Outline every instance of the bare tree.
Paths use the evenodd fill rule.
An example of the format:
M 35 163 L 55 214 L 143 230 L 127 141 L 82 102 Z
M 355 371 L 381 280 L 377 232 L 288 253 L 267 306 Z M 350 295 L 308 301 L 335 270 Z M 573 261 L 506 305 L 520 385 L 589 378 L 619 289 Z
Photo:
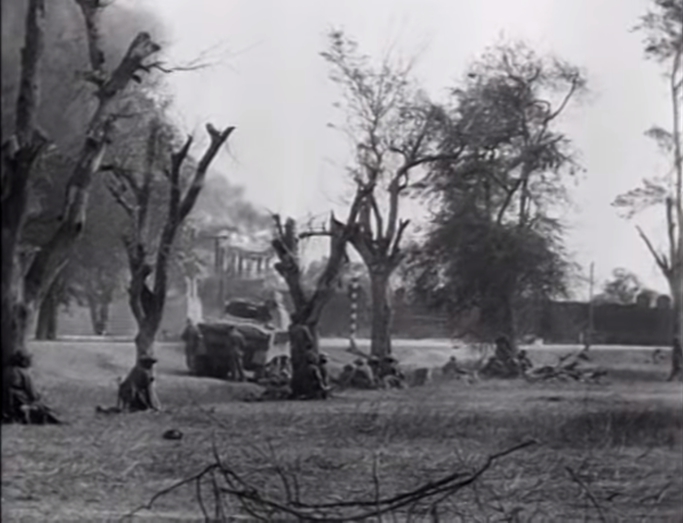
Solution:
M 617 197 L 613 205 L 627 209 L 627 218 L 631 218 L 638 212 L 653 205 L 664 206 L 668 248 L 668 253 L 658 250 L 649 236 L 641 227 L 637 226 L 637 231 L 668 283 L 673 300 L 673 334 L 683 339 L 683 263 L 683 161 L 682 157 L 683 79 L 683 0 L 651 0 L 654 10 L 643 16 L 636 29 L 645 32 L 646 56 L 666 66 L 666 77 L 671 97 L 672 127 L 670 131 L 656 126 L 647 131 L 646 135 L 654 139 L 665 154 L 670 155 L 673 166 L 666 176 L 645 178 L 642 186 Z
M 183 181 L 182 171 L 193 141 L 192 136 L 188 137 L 180 149 L 170 156 L 170 167 L 163 169 L 168 195 L 165 206 L 163 223 L 160 236 L 155 240 L 149 238 L 148 230 L 153 192 L 160 185 L 154 183 L 159 160 L 159 148 L 163 143 L 161 122 L 154 117 L 149 126 L 144 169 L 140 176 L 126 166 L 108 165 L 103 168 L 112 174 L 108 187 L 112 195 L 128 215 L 131 226 L 129 234 L 123 235 L 130 269 L 129 303 L 139 328 L 135 339 L 137 360 L 153 355 L 155 337 L 162 320 L 168 283 L 168 269 L 176 236 L 184 221 L 192 210 L 203 187 L 207 171 L 210 165 L 235 128 L 229 127 L 220 132 L 210 124 L 206 126 L 210 139 L 210 143 L 187 184 Z M 152 284 L 147 283 L 150 277 L 154 278 Z
M 357 217 L 370 189 L 358 186 L 345 223 L 339 221 L 331 214 L 328 230 L 297 233 L 295 220 L 288 218 L 283 225 L 280 216 L 274 214 L 275 228 L 275 237 L 271 242 L 279 260 L 274 267 L 283 278 L 288 286 L 295 310 L 291 316 L 290 335 L 291 358 L 293 370 L 291 385 L 293 398 L 310 395 L 314 392 L 307 388 L 309 384 L 306 378 L 306 354 L 310 351 L 318 354 L 318 340 L 317 327 L 324 307 L 332 296 L 336 288 L 336 283 L 343 265 L 347 261 L 346 246 L 352 236 Z M 303 273 L 300 257 L 299 244 L 300 240 L 313 236 L 329 237 L 329 256 L 312 292 L 307 292 L 302 281 Z
M 45 11 L 45 0 L 30 0 L 26 17 L 25 43 L 22 52 L 20 89 L 16 105 L 15 122 L 15 134 L 2 144 L 2 150 L 2 342 L 2 355 L 3 369 L 7 366 L 11 354 L 22 345 L 25 331 L 25 324 L 17 310 L 15 278 L 19 275 L 16 270 L 17 247 L 20 233 L 25 217 L 28 194 L 28 184 L 34 163 L 47 144 L 47 140 L 38 129 L 36 122 L 40 91 L 40 84 L 38 71 L 44 49 Z M 3 382 L 3 413 L 6 408 L 7 384 Z
M 37 71 L 44 45 L 45 6 L 43 0 L 30 0 L 27 14 L 25 45 L 22 52 L 21 82 L 16 111 L 15 134 L 3 146 L 2 200 L 3 206 L 3 285 L 2 294 L 3 366 L 9 355 L 24 345 L 30 320 L 57 276 L 67 262 L 72 246 L 83 230 L 90 186 L 111 139 L 112 128 L 116 118 L 116 102 L 131 80 L 141 81 L 140 70 L 147 70 L 144 60 L 160 49 L 148 33 L 142 32 L 135 37 L 118 66 L 111 72 L 106 71 L 100 28 L 100 18 L 104 4 L 97 0 L 76 0 L 84 17 L 87 36 L 89 61 L 92 69 L 84 77 L 95 86 L 97 105 L 86 131 L 86 136 L 67 186 L 63 210 L 57 230 L 28 263 L 25 275 L 20 283 L 21 275 L 13 270 L 17 244 L 26 209 L 27 185 L 33 164 L 48 140 L 39 132 L 36 124 L 40 79 Z M 18 288 L 18 292 L 13 292 L 13 282 Z
M 371 352 L 376 356 L 391 354 L 391 312 L 389 279 L 403 258 L 401 243 L 409 221 L 400 217 L 401 202 L 411 187 L 411 178 L 419 168 L 438 161 L 457 158 L 461 150 L 457 146 L 450 151 L 436 151 L 446 117 L 442 109 L 428 100 L 427 96 L 416 89 L 410 78 L 412 64 L 393 65 L 387 57 L 378 69 L 372 66 L 367 57 L 358 53 L 356 43 L 339 31 L 329 33 L 330 48 L 322 55 L 332 68 L 331 79 L 342 87 L 344 99 L 343 108 L 348 119 L 343 129 L 348 135 L 356 148 L 356 158 L 351 172 L 354 182 L 367 193 L 352 229 L 350 241 L 368 267 L 371 281 L 372 311 L 372 331 Z

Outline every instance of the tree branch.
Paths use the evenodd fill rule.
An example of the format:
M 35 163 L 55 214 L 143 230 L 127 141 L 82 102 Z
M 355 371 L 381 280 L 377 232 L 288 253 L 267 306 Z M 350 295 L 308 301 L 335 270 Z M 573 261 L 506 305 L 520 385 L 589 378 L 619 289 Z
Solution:
M 664 256 L 657 252 L 649 239 L 640 227 L 636 225 L 636 229 L 637 229 L 640 236 L 645 243 L 648 249 L 654 258 L 657 264 L 667 279 L 670 279 L 671 275 L 671 268 L 665 256 Z
M 121 188 L 121 184 L 117 187 L 114 183 L 110 182 L 108 178 L 105 178 L 105 185 L 110 193 L 131 219 L 131 220 L 135 220 L 135 210 L 131 204 L 123 197 L 124 189 Z
M 411 221 L 407 219 L 405 220 L 399 220 L 399 223 L 395 238 L 390 252 L 390 258 L 393 264 L 397 265 L 400 260 L 400 243 L 405 230 Z
M 577 77 L 573 77 L 571 82 L 571 86 L 566 95 L 555 111 L 550 113 L 550 114 L 545 120 L 546 125 L 553 120 L 562 113 L 572 96 L 575 92 L 579 85 L 579 81 Z
M 19 141 L 19 148 L 24 148 L 34 141 L 34 134 L 37 128 L 37 116 L 40 93 L 38 75 L 38 68 L 44 49 L 45 13 L 45 0 L 31 0 L 29 4 L 25 28 L 26 33 L 25 42 L 21 55 L 21 72 L 19 94 L 16 105 L 15 126 L 16 134 Z
M 103 50 L 103 40 L 100 28 L 100 18 L 102 10 L 106 7 L 101 0 L 75 0 L 80 8 L 85 20 L 86 32 L 88 48 L 88 54 L 91 68 L 94 75 L 93 79 L 94 83 L 103 84 L 105 74 L 104 70 L 105 56 Z
M 100 167 L 100 171 L 109 172 L 122 184 L 123 184 L 131 190 L 137 198 L 141 189 L 134 175 L 133 171 L 114 164 L 107 164 Z
M 98 93 L 99 97 L 104 99 L 111 98 L 124 89 L 129 82 L 141 68 L 143 60 L 162 49 L 159 45 L 155 43 L 147 32 L 141 32 L 135 38 L 129 47 L 127 52 L 123 59 L 107 81 L 103 83 Z
M 670 259 L 672 262 L 672 269 L 677 257 L 677 242 L 675 233 L 676 229 L 676 224 L 674 216 L 674 201 L 672 197 L 666 197 L 666 208 L 667 230 L 669 243 Z
M 375 240 L 379 240 L 382 236 L 384 232 L 383 223 L 383 219 L 377 202 L 373 191 L 368 197 L 368 200 L 371 206 L 376 223 L 376 233 Z
M 190 186 L 180 205 L 179 216 L 181 222 L 187 216 L 192 209 L 200 192 L 204 182 L 205 176 L 209 166 L 220 149 L 224 144 L 235 129 L 234 126 L 226 128 L 224 131 L 219 131 L 210 124 L 207 124 L 206 128 L 210 136 L 211 142 L 209 147 L 200 161 Z

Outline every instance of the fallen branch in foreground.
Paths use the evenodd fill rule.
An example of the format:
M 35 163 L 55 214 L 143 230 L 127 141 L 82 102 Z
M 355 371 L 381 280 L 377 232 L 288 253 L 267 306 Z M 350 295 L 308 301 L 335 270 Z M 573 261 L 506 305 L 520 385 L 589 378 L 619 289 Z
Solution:
M 269 498 L 253 487 L 220 458 L 214 442 L 213 451 L 214 461 L 199 472 L 156 493 L 147 504 L 141 506 L 124 516 L 124 520 L 143 510 L 151 510 L 156 501 L 185 485 L 194 483 L 198 505 L 206 521 L 226 521 L 225 497 L 237 500 L 245 512 L 259 521 L 271 521 L 275 518 L 289 517 L 299 521 L 334 523 L 338 522 L 361 521 L 396 512 L 400 509 L 414 509 L 419 504 L 432 500 L 431 509 L 460 490 L 472 484 L 499 459 L 537 443 L 534 439 L 522 443 L 487 457 L 484 463 L 472 473 L 455 472 L 435 481 L 430 481 L 415 489 L 389 497 L 368 499 L 323 503 L 306 503 L 301 500 L 296 476 L 286 474 L 279 465 L 275 471 L 280 478 L 284 489 L 284 500 Z M 209 515 L 204 500 L 203 482 L 207 477 L 211 482 L 211 493 L 213 497 L 214 515 Z M 376 479 L 376 469 L 372 475 Z

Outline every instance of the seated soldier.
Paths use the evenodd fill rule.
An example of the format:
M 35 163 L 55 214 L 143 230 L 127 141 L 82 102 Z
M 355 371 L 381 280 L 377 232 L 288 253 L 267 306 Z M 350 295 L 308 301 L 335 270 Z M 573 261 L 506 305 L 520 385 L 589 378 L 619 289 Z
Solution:
M 403 388 L 404 376 L 398 367 L 398 362 L 393 356 L 386 356 L 380 361 L 378 380 L 385 388 Z
M 517 357 L 518 363 L 522 373 L 525 373 L 533 367 L 533 364 L 529 358 L 526 350 L 520 350 Z
M 289 357 L 285 355 L 281 355 L 273 358 L 266 364 L 265 369 L 264 376 L 261 381 L 277 385 L 281 385 L 288 384 L 291 379 L 291 365 L 289 361 Z
M 355 371 L 354 366 L 350 364 L 344 366 L 340 375 L 336 380 L 336 382 L 340 388 L 345 388 L 349 386 L 352 378 Z
M 380 360 L 375 356 L 370 356 L 367 361 L 367 363 L 369 367 L 372 372 L 373 376 L 378 377 L 380 374 Z
M 349 383 L 349 386 L 362 389 L 371 389 L 376 388 L 376 381 L 371 369 L 361 357 L 354 361 L 355 366 L 354 371 Z
M 306 367 L 302 399 L 326 399 L 328 390 L 324 382 L 323 376 L 320 370 L 319 357 L 314 351 L 311 350 L 306 352 Z
M 500 336 L 495 341 L 496 348 L 493 357 L 490 358 L 480 372 L 481 376 L 500 378 L 511 378 L 518 377 L 520 373 L 520 368 L 518 363 L 515 358 L 514 350 L 509 340 L 504 336 Z
M 27 424 L 61 424 L 49 407 L 42 402 L 28 370 L 32 363 L 31 355 L 20 349 L 11 355 L 8 367 L 5 368 L 3 378 L 8 389 L 8 397 L 3 408 L 3 422 L 21 422 Z
M 144 411 L 150 409 L 157 411 L 161 411 L 161 406 L 153 387 L 153 383 L 155 379 L 153 373 L 153 366 L 158 360 L 151 356 L 143 356 L 138 361 L 126 378 L 119 386 L 119 394 L 117 408 L 124 412 L 133 412 Z
M 447 377 L 456 377 L 467 374 L 467 372 L 460 368 L 460 367 L 455 356 L 451 356 L 447 363 L 442 367 L 442 374 Z

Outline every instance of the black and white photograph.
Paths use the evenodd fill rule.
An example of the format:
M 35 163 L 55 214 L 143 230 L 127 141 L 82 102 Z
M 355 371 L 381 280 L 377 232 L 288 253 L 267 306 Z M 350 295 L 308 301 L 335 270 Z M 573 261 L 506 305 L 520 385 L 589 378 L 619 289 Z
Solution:
M 2 210 L 2 339 L 1 516 L 3 522 L 243 522 L 376 523 L 683 522 L 683 0 L 1 0 L 2 34 L 1 206 Z

